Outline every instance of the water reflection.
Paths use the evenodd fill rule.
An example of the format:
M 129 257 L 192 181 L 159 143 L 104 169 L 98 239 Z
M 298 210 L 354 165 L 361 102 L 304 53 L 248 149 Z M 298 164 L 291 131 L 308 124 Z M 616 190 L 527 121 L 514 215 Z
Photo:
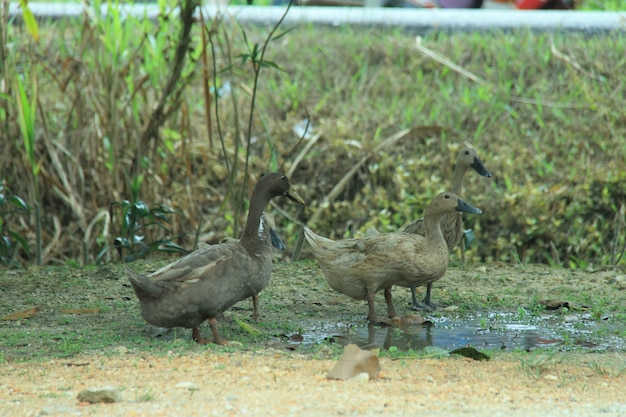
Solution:
M 401 321 L 395 325 L 348 324 L 328 325 L 323 328 L 309 329 L 304 336 L 304 343 L 318 343 L 325 340 L 342 344 L 355 343 L 363 348 L 387 350 L 392 347 L 402 350 L 421 350 L 430 346 L 451 350 L 470 345 L 480 349 L 505 349 L 510 350 L 521 349 L 526 350 L 543 347 L 562 345 L 565 338 L 575 341 L 575 345 L 600 348 L 617 347 L 624 344 L 618 341 L 609 339 L 602 341 L 588 338 L 593 337 L 589 328 L 597 324 L 592 321 L 576 328 L 567 323 L 555 321 L 553 316 L 526 318 L 523 322 L 512 315 L 504 313 L 495 316 L 491 313 L 484 317 L 476 317 L 463 319 L 437 318 L 423 324 L 415 322 Z

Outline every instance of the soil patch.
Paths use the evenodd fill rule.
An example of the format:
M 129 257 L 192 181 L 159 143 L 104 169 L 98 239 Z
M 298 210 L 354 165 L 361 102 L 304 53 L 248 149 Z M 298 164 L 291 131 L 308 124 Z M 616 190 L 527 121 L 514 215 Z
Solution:
M 1 316 L 38 308 L 30 318 L 0 321 L 3 369 L 0 379 L 1 415 L 207 415 L 411 415 L 427 411 L 431 415 L 594 415 L 613 416 L 626 415 L 623 388 L 626 384 L 626 359 L 623 348 L 625 299 L 621 271 L 582 272 L 527 265 L 516 267 L 503 266 L 452 268 L 433 290 L 433 299 L 443 307 L 425 318 L 435 322 L 497 313 L 539 315 L 552 314 L 556 322 L 584 313 L 595 325 L 572 341 L 561 335 L 560 343 L 545 348 L 519 349 L 482 348 L 492 359 L 479 362 L 437 351 L 403 351 L 392 344 L 379 352 L 383 376 L 375 381 L 354 380 L 343 382 L 326 380 L 326 375 L 341 354 L 342 344 L 331 338 L 308 338 L 317 329 L 365 326 L 366 305 L 329 290 L 315 262 L 305 261 L 292 264 L 277 263 L 269 287 L 260 294 L 262 321 L 250 322 L 251 302 L 244 301 L 226 313 L 219 328 L 231 343 L 225 347 L 191 343 L 189 330 L 179 328 L 157 337 L 140 317 L 138 305 L 120 265 L 84 270 L 49 268 L 0 272 Z M 108 385 L 118 388 L 123 401 L 113 404 L 82 405 L 75 397 L 84 389 Z M 415 317 L 409 308 L 410 295 L 407 289 L 394 288 L 394 298 L 400 314 Z M 542 300 L 568 300 L 568 307 L 547 311 Z M 247 332 L 233 320 L 235 316 L 260 331 L 260 335 Z M 162 263 L 134 265 L 137 270 L 157 269 Z M 377 299 L 379 311 L 384 311 L 383 295 Z M 297 343 L 300 334 L 307 343 Z

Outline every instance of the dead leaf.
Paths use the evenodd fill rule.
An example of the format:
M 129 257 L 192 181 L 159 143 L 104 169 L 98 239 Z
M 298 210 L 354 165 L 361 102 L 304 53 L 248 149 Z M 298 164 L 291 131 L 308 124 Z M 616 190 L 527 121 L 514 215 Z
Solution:
M 295 342 L 300 343 L 304 341 L 304 339 L 302 335 L 298 333 L 294 334 L 288 339 L 292 342 Z
M 489 361 L 490 357 L 472 347 L 464 347 L 462 348 L 456 349 L 450 352 L 450 354 L 454 354 L 459 355 L 476 360 L 481 361 Z
M 537 338 L 535 343 L 539 345 L 556 344 L 563 342 L 561 339 L 551 339 Z
M 360 349 L 356 344 L 350 344 L 345 346 L 343 354 L 332 370 L 327 375 L 327 379 L 347 380 L 355 377 L 360 374 L 367 373 L 370 380 L 378 378 L 381 370 L 379 359 L 375 352 Z
M 541 300 L 543 301 L 539 301 L 539 304 L 543 305 L 549 310 L 556 310 L 562 308 L 566 308 L 570 309 L 570 305 L 569 301 L 561 300 Z
M 75 363 L 70 362 L 66 363 L 65 362 L 64 366 L 69 367 L 81 367 L 88 366 L 91 364 L 88 362 L 79 362 Z
M 59 311 L 63 314 L 96 314 L 100 313 L 101 309 L 102 308 L 93 308 L 75 309 L 71 309 L 61 308 Z
M 1 320 L 18 320 L 31 318 L 33 317 L 39 312 L 40 308 L 39 306 L 37 306 L 18 312 L 3 316 Z
M 425 321 L 423 317 L 419 315 L 414 315 L 406 314 L 408 315 L 398 316 L 391 320 L 391 324 L 401 329 L 406 330 L 413 327 L 414 328 L 421 329 L 422 325 Z

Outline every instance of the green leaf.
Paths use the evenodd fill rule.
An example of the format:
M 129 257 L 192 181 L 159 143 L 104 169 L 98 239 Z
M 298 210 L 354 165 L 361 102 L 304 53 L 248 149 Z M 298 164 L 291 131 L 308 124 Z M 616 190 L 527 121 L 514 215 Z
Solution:
M 22 10 L 22 18 L 25 24 L 28 33 L 30 34 L 34 41 L 38 42 L 39 38 L 38 24 L 32 12 L 28 6 L 28 0 L 20 0 L 20 6 Z
M 34 95 L 32 105 L 29 101 L 20 75 L 16 75 L 15 80 L 17 89 L 18 121 L 22 135 L 26 152 L 27 153 L 33 174 L 37 176 L 39 169 L 36 163 L 34 151 L 35 130 L 36 90 L 36 83 L 34 83 Z
M 166 252 L 173 252 L 186 254 L 190 253 L 190 251 L 168 240 L 169 241 L 162 242 L 160 246 L 159 244 L 158 250 Z
M 276 69 L 280 71 L 287 72 L 279 66 L 279 65 L 272 61 L 271 61 L 264 60 L 260 62 L 260 65 L 264 67 L 268 67 Z
M 27 240 L 20 235 L 16 232 L 12 231 L 9 231 L 9 235 L 13 238 L 13 240 L 19 243 L 19 244 L 27 254 L 29 258 L 31 255 L 30 249 Z
M 30 207 L 23 199 L 18 196 L 14 195 L 13 195 L 9 197 L 7 201 L 14 206 L 18 208 L 26 211 L 30 211 Z
M 247 333 L 253 335 L 260 335 L 264 333 L 262 331 L 238 318 L 236 315 L 232 315 L 232 316 L 235 321 L 240 327 L 243 330 Z

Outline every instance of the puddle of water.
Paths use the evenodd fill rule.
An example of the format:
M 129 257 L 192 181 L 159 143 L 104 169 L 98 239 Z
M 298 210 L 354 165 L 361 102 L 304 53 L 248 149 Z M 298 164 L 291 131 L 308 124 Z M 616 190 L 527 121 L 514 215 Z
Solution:
M 431 319 L 432 325 L 426 326 L 416 324 L 402 327 L 373 325 L 357 325 L 342 323 L 311 328 L 305 333 L 303 343 L 318 343 L 328 340 L 342 344 L 355 343 L 365 349 L 388 349 L 393 346 L 399 350 L 420 350 L 430 346 L 451 350 L 470 345 L 479 349 L 505 349 L 510 350 L 521 349 L 526 350 L 541 347 L 557 346 L 572 341 L 578 345 L 597 349 L 616 348 L 624 348 L 624 340 L 616 336 L 612 338 L 608 337 L 604 340 L 598 340 L 594 333 L 598 325 L 588 314 L 572 315 L 569 321 L 556 316 L 532 317 L 522 320 L 512 313 L 490 313 L 482 317 L 478 316 L 469 318 L 451 318 L 441 317 Z

